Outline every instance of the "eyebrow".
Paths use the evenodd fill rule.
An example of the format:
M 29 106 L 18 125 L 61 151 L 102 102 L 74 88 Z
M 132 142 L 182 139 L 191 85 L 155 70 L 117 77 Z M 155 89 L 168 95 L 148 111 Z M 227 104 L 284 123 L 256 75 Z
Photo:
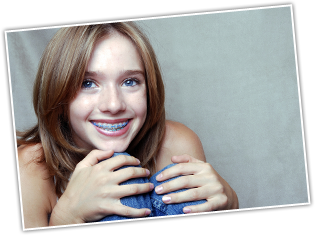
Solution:
M 145 75 L 144 71 L 140 70 L 123 70 L 119 72 L 119 76 L 129 76 L 136 75 L 140 74 L 145 77 Z M 100 73 L 96 71 L 86 71 L 85 74 L 85 76 L 89 76 L 94 77 L 98 76 Z

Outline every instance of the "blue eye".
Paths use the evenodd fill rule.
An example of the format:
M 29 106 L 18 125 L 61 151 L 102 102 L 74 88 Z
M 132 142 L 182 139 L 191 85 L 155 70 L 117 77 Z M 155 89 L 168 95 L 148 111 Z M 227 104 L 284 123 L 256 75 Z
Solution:
M 123 84 L 123 85 L 131 87 L 136 85 L 140 83 L 135 79 L 128 79 L 124 81 Z
M 86 89 L 95 87 L 96 86 L 94 82 L 90 80 L 84 80 L 82 84 L 82 88 L 86 88 Z

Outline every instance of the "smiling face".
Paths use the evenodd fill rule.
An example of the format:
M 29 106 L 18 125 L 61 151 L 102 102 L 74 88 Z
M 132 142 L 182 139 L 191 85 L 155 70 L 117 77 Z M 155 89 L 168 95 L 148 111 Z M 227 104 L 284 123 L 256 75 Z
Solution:
M 122 152 L 126 150 L 145 122 L 147 110 L 147 100 L 146 93 L 145 72 L 141 58 L 136 48 L 128 38 L 115 31 L 108 36 L 98 41 L 93 51 L 86 70 L 84 80 L 81 88 L 74 99 L 70 102 L 69 109 L 69 117 L 73 139 L 77 146 L 88 149 L 113 150 L 116 152 Z

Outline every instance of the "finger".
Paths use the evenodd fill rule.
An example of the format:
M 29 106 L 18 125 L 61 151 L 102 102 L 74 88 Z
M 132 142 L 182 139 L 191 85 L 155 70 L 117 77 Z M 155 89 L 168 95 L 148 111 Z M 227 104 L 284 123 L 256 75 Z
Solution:
M 124 166 L 136 166 L 140 164 L 140 161 L 136 158 L 132 156 L 126 155 L 118 155 L 114 157 L 107 160 L 103 162 L 101 162 L 98 164 L 104 165 L 107 170 L 112 171 L 113 171 L 120 168 Z
M 113 179 L 114 177 L 117 183 L 121 183 L 128 180 L 133 178 L 137 178 L 146 177 L 150 175 L 150 171 L 147 169 L 140 167 L 135 167 L 131 166 L 126 168 L 120 169 L 118 170 L 113 173 Z
M 186 163 L 190 162 L 193 163 L 197 162 L 201 162 L 201 161 L 195 158 L 194 158 L 187 154 L 183 154 L 185 155 L 172 156 L 171 160 L 172 160 L 173 163 Z
M 197 201 L 199 200 L 206 199 L 208 194 L 207 190 L 205 190 L 200 187 L 201 188 L 194 188 L 190 189 L 180 192 L 169 194 L 162 197 L 162 201 L 166 204 L 178 203 L 189 202 Z
M 137 209 L 122 205 L 116 207 L 114 213 L 112 214 L 115 214 L 123 216 L 135 218 L 139 217 L 143 217 L 148 216 L 151 212 L 151 210 L 147 208 Z
M 80 169 L 82 168 L 96 165 L 96 164 L 105 159 L 109 158 L 113 155 L 114 151 L 112 150 L 105 151 L 97 150 L 92 150 L 82 161 L 77 164 L 76 168 Z
M 160 185 L 155 188 L 155 192 L 158 194 L 163 194 L 175 191 L 181 189 L 195 188 L 198 187 L 202 186 L 205 182 L 204 177 L 194 175 L 196 176 L 182 176 L 180 177 L 167 182 Z
M 197 173 L 199 170 L 200 172 L 200 164 L 184 163 L 179 163 L 181 164 L 177 164 L 171 167 L 166 169 L 159 174 L 156 178 L 157 181 L 163 181 L 177 176 L 184 175 L 191 175 Z
M 119 187 L 119 191 L 118 191 L 115 193 L 118 198 L 123 198 L 123 197 L 135 195 L 147 193 L 153 190 L 154 186 L 152 183 L 141 183 L 143 184 L 138 184 L 120 185 Z
M 228 202 L 227 196 L 225 195 L 218 195 L 210 199 L 206 202 L 201 204 L 189 206 L 183 208 L 183 212 L 187 214 L 188 213 L 196 213 L 207 212 L 224 209 Z

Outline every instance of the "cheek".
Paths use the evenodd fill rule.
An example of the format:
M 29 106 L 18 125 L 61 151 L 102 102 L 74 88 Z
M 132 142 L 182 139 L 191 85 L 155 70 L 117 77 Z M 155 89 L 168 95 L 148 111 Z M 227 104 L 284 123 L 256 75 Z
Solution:
M 147 105 L 146 94 L 143 94 L 143 92 L 139 92 L 139 93 L 128 95 L 125 97 L 125 101 L 130 110 L 132 110 L 132 111 L 139 120 L 140 123 L 143 124 L 146 118 L 147 112 Z
M 77 119 L 86 119 L 91 111 L 92 109 L 92 104 L 91 100 L 85 97 L 77 96 L 71 103 L 70 101 L 69 110 L 70 122 Z

